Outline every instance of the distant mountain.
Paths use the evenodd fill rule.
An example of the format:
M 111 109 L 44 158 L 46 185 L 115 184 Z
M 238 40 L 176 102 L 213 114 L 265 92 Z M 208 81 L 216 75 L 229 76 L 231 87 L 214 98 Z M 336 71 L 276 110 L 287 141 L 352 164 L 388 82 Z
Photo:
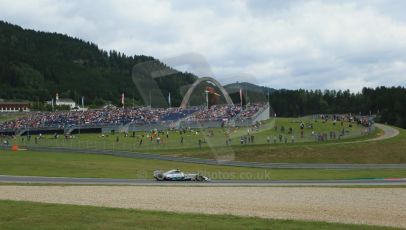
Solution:
M 268 96 L 275 92 L 276 90 L 272 88 L 261 86 L 246 82 L 236 82 L 238 83 L 233 83 L 225 85 L 224 87 L 230 95 L 234 102 L 239 103 L 241 99 L 240 98 L 240 90 L 241 88 L 243 94 L 243 98 L 245 98 L 245 94 L 247 96 L 247 100 L 243 99 L 243 101 L 252 102 L 264 102 L 268 101 Z
M 165 97 L 171 92 L 171 100 L 173 105 L 179 105 L 182 98 L 179 88 L 192 83 L 198 78 L 192 74 L 179 72 L 165 65 L 152 57 L 141 55 L 127 56 L 120 52 L 100 50 L 96 44 L 65 35 L 54 33 L 40 32 L 19 27 L 6 22 L 0 21 L 0 98 L 7 99 L 23 99 L 41 102 L 47 100 L 59 93 L 60 97 L 66 97 L 71 98 L 78 102 L 83 95 L 87 104 L 100 105 L 108 101 L 119 105 L 121 93 L 125 93 L 128 103 L 141 105 L 146 104 L 151 104 L 144 92 L 139 92 L 139 89 L 148 90 L 134 85 L 131 74 L 134 65 L 147 63 L 153 71 L 159 71 L 167 74 L 168 76 L 156 78 L 156 83 Z M 155 92 L 151 98 L 153 106 L 155 96 Z
M 233 93 L 231 92 L 239 91 L 240 88 L 243 88 L 242 89 L 254 92 L 259 92 L 265 93 L 267 94 L 269 90 L 270 95 L 271 94 L 276 91 L 276 89 L 267 87 L 261 86 L 254 84 L 246 82 L 236 82 L 238 83 L 234 83 L 228 84 L 224 86 L 228 91 L 229 92 Z

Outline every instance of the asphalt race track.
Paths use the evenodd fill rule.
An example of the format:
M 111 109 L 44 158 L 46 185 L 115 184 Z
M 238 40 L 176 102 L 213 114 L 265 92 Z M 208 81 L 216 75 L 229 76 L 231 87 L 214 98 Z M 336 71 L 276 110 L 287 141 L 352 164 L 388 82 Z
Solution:
M 82 178 L 60 177 L 48 177 L 26 176 L 18 176 L 0 175 L 0 182 L 5 183 L 41 184 L 60 184 L 83 185 L 87 184 L 102 185 L 127 185 L 150 186 L 227 186 L 386 186 L 384 185 L 390 186 L 399 185 L 406 186 L 406 178 L 369 179 L 339 180 L 214 180 L 207 182 L 181 181 L 156 181 L 152 179 L 122 179 L 100 178 Z

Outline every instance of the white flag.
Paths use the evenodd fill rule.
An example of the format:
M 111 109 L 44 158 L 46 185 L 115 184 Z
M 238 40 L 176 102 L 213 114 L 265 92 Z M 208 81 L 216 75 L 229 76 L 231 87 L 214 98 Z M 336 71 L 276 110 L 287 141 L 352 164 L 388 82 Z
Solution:
M 243 99 L 243 92 L 241 87 L 240 90 L 240 101 L 242 107 Z

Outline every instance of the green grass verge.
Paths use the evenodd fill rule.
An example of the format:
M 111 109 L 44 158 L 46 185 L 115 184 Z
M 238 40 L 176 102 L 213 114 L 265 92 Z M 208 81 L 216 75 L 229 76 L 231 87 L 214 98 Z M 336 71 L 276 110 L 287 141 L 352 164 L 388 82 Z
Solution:
M 383 189 L 390 188 L 406 188 L 406 185 L 399 185 L 393 184 L 395 185 L 347 185 L 343 186 L 339 185 L 325 185 L 321 186 L 317 185 L 257 185 L 254 187 L 268 187 L 289 188 L 321 188 L 319 187 L 326 188 L 360 188 L 364 189 L 375 188 Z M 60 183 L 56 184 L 52 183 L 53 184 L 47 183 L 4 183 L 0 182 L 0 186 L 43 186 L 64 187 L 95 186 L 101 186 L 100 184 L 70 184 Z M 119 184 L 121 185 L 113 184 L 103 184 L 102 186 L 108 186 L 112 187 L 116 186 L 125 187 L 132 187 L 136 186 L 143 187 L 146 185 L 126 184 Z M 157 184 L 150 186 L 157 187 L 185 187 L 185 185 L 179 184 L 170 184 L 165 185 Z M 218 187 L 234 187 L 238 188 L 245 187 L 253 187 L 249 185 L 243 186 L 245 185 L 225 185 L 223 186 L 215 186 Z M 187 187 L 203 187 L 198 184 L 188 184 Z
M 218 215 L 186 214 L 152 211 L 146 211 L 125 209 L 53 204 L 16 201 L 0 201 L 0 229 L 10 230 L 31 229 L 99 229 L 180 229 L 283 229 L 393 229 L 391 228 L 361 225 L 353 225 L 332 223 L 288 220 L 279 220 L 255 218 L 239 217 L 228 215 Z
M 210 165 L 183 163 L 157 160 L 125 158 L 102 155 L 71 153 L 59 153 L 43 152 L 21 151 L 16 152 L 8 151 L 0 151 L 0 174 L 7 175 L 36 176 L 75 177 L 114 178 L 152 178 L 152 172 L 157 169 L 167 170 L 175 168 L 181 169 L 187 172 L 199 172 L 213 179 L 267 179 L 278 180 L 301 179 L 348 179 L 371 178 L 387 178 L 391 177 L 406 178 L 406 170 L 396 169 L 345 170 L 315 169 L 267 169 Z

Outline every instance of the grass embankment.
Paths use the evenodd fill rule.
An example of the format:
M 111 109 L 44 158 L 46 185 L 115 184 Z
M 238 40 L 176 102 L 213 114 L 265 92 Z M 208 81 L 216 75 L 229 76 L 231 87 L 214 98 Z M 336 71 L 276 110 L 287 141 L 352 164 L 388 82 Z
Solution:
M 182 134 L 177 131 L 168 131 L 168 138 L 166 130 L 159 134 L 160 138 L 160 143 L 158 144 L 157 139 L 158 135 L 153 135 L 152 141 L 150 132 L 135 132 L 134 137 L 131 131 L 127 137 L 122 133 L 108 134 L 103 136 L 100 134 L 74 134 L 75 138 L 68 140 L 64 140 L 64 138 L 54 139 L 54 135 L 44 135 L 42 140 L 38 141 L 37 145 L 54 146 L 69 146 L 82 148 L 117 149 L 133 150 L 137 151 L 162 150 L 172 150 L 188 148 L 198 148 L 199 139 L 204 142 L 201 146 L 220 147 L 227 146 L 226 137 L 232 138 L 228 146 L 240 146 L 240 138 L 248 134 L 253 135 L 255 144 L 267 144 L 267 137 L 269 136 L 272 144 L 276 137 L 276 144 L 286 146 L 292 144 L 292 136 L 294 143 L 311 142 L 315 142 L 315 136 L 311 134 L 324 133 L 328 134 L 334 131 L 336 134 L 336 142 L 338 139 L 338 135 L 344 128 L 345 134 L 340 140 L 346 140 L 356 138 L 370 138 L 374 133 L 370 137 L 365 136 L 361 137 L 361 131 L 362 127 L 354 124 L 350 127 L 350 123 L 344 122 L 342 127 L 340 123 L 334 125 L 332 121 L 324 122 L 311 120 L 307 118 L 279 118 L 265 121 L 259 129 L 240 128 L 222 128 L 200 129 L 190 130 Z M 313 124 L 313 128 L 305 128 L 303 137 L 300 136 L 300 120 L 307 124 Z M 18 144 L 28 144 L 26 140 L 23 143 L 24 136 L 15 140 Z M 282 135 L 282 141 L 279 141 L 279 135 Z M 292 133 L 289 133 L 289 128 L 292 128 Z M 181 143 L 181 135 L 183 138 L 183 143 Z M 285 131 L 280 131 L 283 126 Z M 29 144 L 35 144 L 33 140 Z M 140 139 L 143 139 L 141 146 Z
M 226 215 L 181 214 L 176 213 L 109 208 L 41 203 L 16 201 L 0 201 L 0 228 L 9 230 L 32 229 L 393 229 L 391 228 L 361 225 L 353 225 L 332 223 L 268 219 L 241 217 Z
M 0 123 L 4 122 L 5 121 L 12 120 L 25 115 L 23 114 L 25 113 L 0 113 Z
M 183 163 L 155 160 L 125 158 L 102 155 L 83 154 L 75 153 L 61 153 L 41 152 L 21 151 L 17 152 L 7 151 L 0 151 L 0 174 L 7 175 L 32 176 L 76 177 L 109 178 L 140 178 L 138 179 L 152 178 L 152 172 L 157 169 L 167 170 L 177 168 L 187 172 L 199 172 L 213 179 L 266 179 L 279 180 L 302 179 L 348 179 L 371 178 L 388 178 L 393 177 L 402 178 L 406 178 L 406 170 L 396 169 L 347 170 L 319 169 L 268 169 L 222 166 Z
M 343 142 L 310 143 L 301 143 L 286 145 L 274 145 L 270 144 L 237 146 L 232 148 L 220 148 L 212 149 L 207 147 L 200 149 L 193 148 L 185 149 L 179 149 L 175 151 L 169 149 L 165 150 L 151 150 L 155 153 L 182 156 L 209 158 L 221 157 L 222 154 L 227 153 L 232 156 L 235 160 L 242 161 L 267 162 L 300 163 L 406 163 L 406 130 L 402 129 L 398 129 L 400 133 L 398 136 L 385 140 L 366 142 L 351 142 L 347 143 Z
M 378 130 L 368 135 L 361 136 L 361 127 L 354 125 L 350 128 L 348 123 L 334 125 L 332 121 L 324 123 L 320 121 L 316 122 L 307 118 L 302 120 L 306 123 L 313 122 L 313 129 L 316 133 L 334 131 L 338 133 L 343 127 L 347 132 L 343 139 L 324 142 L 316 142 L 311 134 L 312 129 L 306 128 L 304 138 L 299 137 L 298 119 L 290 118 L 278 118 L 264 123 L 258 131 L 253 132 L 255 139 L 255 144 L 240 144 L 240 137 L 247 134 L 247 129 L 226 130 L 219 128 L 211 130 L 215 136 L 208 136 L 209 130 L 199 130 L 202 132 L 189 132 L 182 134 L 185 143 L 180 143 L 181 136 L 179 132 L 169 131 L 169 138 L 165 137 L 167 133 L 161 134 L 161 144 L 157 143 L 156 139 L 147 138 L 148 133 L 136 132 L 133 138 L 131 132 L 127 138 L 123 134 L 109 135 L 101 138 L 101 134 L 85 134 L 75 135 L 75 138 L 67 140 L 61 137 L 54 139 L 52 135 L 45 136 L 35 144 L 32 137 L 28 145 L 41 146 L 48 146 L 87 149 L 106 149 L 153 153 L 204 158 L 225 159 L 243 161 L 298 163 L 406 163 L 406 130 L 401 130 L 399 136 L 390 140 L 362 143 L 346 143 L 350 141 L 361 141 L 382 135 L 382 131 Z M 225 143 L 225 131 L 229 132 L 232 140 L 228 147 Z M 26 137 L 20 137 L 13 141 L 23 145 L 27 144 Z M 293 144 L 291 137 L 287 134 L 289 127 L 293 127 L 295 138 Z M 274 144 L 274 138 L 280 135 L 288 138 L 287 143 L 278 139 Z M 198 139 L 206 140 L 199 149 L 198 145 Z M 285 126 L 285 133 L 280 131 L 281 126 Z M 267 143 L 267 136 L 271 137 L 271 143 Z M 273 129 L 276 124 L 278 130 Z M 143 142 L 139 144 L 141 137 Z

